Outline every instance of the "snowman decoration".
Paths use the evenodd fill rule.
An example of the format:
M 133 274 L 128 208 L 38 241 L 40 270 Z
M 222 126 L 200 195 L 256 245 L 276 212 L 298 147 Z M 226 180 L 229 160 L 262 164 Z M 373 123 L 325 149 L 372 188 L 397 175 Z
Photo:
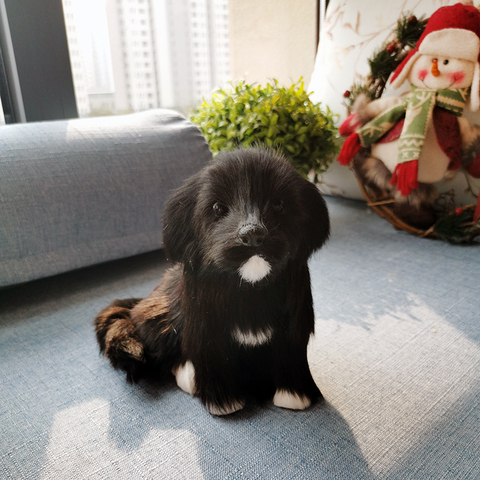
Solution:
M 404 97 L 383 98 L 369 102 L 363 97 L 359 97 L 353 107 L 353 112 L 340 127 L 340 134 L 348 135 L 337 160 L 345 166 L 353 160 L 354 168 L 363 183 L 371 188 L 392 194 L 395 200 L 394 211 L 399 218 L 417 228 L 427 228 L 435 222 L 433 204 L 438 192 L 433 184 L 447 177 L 450 172 L 463 168 L 473 177 L 480 177 L 480 127 L 471 125 L 463 115 L 466 105 L 472 111 L 478 111 L 480 103 L 480 12 L 475 6 L 459 4 L 440 8 L 430 18 L 420 39 L 396 70 L 391 79 L 391 87 L 397 90 L 407 79 L 411 86 L 410 92 Z

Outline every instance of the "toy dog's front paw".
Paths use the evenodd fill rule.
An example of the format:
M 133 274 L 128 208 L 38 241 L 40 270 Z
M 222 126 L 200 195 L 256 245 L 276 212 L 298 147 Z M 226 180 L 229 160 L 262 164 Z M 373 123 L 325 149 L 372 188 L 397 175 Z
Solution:
M 275 394 L 273 400 L 274 405 L 278 407 L 295 410 L 303 410 L 309 407 L 312 403 L 311 399 L 306 396 L 284 390 L 278 389 Z
M 176 379 L 177 385 L 185 392 L 191 395 L 194 395 L 196 390 L 195 383 L 195 370 L 192 362 L 188 361 L 186 363 L 180 366 L 172 371 Z
M 228 415 L 240 410 L 243 409 L 245 405 L 245 401 L 234 401 L 232 402 L 221 406 L 211 403 L 206 403 L 206 407 L 208 412 L 213 415 L 220 416 Z

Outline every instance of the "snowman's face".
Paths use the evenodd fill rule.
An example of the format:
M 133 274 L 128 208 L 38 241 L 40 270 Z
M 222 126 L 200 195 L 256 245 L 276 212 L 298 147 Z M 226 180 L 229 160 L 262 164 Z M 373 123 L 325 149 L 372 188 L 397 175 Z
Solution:
M 410 83 L 420 88 L 426 88 L 434 90 L 469 87 L 472 83 L 474 72 L 474 63 L 470 61 L 447 57 L 428 55 L 421 55 L 414 64 L 408 76 Z

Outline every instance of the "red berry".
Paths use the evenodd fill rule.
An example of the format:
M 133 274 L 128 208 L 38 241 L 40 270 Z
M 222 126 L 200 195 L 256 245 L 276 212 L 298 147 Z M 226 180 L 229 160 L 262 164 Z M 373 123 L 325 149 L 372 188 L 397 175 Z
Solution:
M 463 209 L 459 207 L 458 206 L 455 210 L 456 215 L 460 215 L 463 211 Z
M 346 90 L 343 95 L 346 99 L 347 98 L 349 97 L 351 92 L 348 90 Z
M 396 48 L 394 44 L 389 44 L 386 49 L 388 53 L 394 53 L 396 50 Z
M 413 16 L 409 17 L 408 22 L 413 25 L 415 25 L 417 22 L 418 21 L 416 16 L 412 15 Z

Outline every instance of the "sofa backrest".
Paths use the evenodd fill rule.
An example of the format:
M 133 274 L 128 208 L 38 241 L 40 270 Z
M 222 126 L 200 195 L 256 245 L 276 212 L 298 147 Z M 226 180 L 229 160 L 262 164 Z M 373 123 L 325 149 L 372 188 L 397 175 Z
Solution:
M 0 126 L 0 287 L 20 283 L 82 267 L 158 249 L 162 246 L 162 216 L 164 203 L 172 191 L 209 161 L 211 154 L 201 133 L 196 126 L 174 111 L 166 110 L 154 110 L 146 112 L 118 116 Z

